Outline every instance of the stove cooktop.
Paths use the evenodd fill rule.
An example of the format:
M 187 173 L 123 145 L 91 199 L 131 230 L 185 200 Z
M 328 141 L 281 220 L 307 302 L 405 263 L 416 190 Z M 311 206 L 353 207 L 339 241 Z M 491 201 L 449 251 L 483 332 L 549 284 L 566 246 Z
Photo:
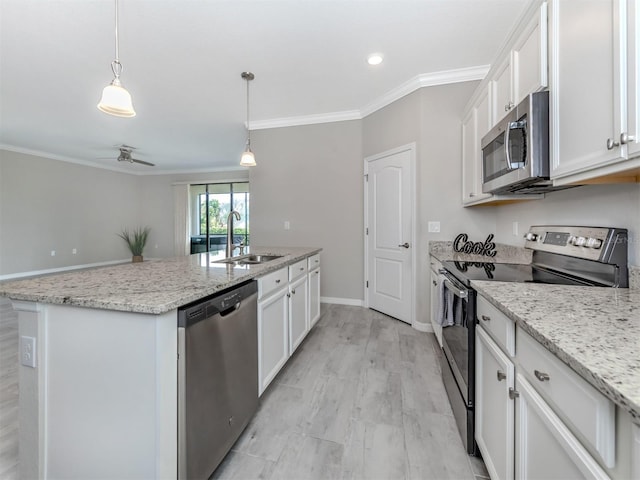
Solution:
M 592 283 L 585 282 L 562 274 L 539 268 L 533 265 L 501 263 L 454 261 L 445 261 L 442 264 L 445 269 L 468 287 L 472 280 L 493 281 L 525 283 L 536 283 L 566 285 L 592 285 Z

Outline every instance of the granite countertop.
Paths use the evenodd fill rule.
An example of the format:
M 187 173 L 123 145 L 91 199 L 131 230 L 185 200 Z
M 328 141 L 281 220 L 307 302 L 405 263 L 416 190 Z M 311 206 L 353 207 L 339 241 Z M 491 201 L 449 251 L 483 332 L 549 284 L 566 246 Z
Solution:
M 146 260 L 140 263 L 129 263 L 0 283 L 0 296 L 6 296 L 13 300 L 69 305 L 91 308 L 154 314 L 164 313 L 240 283 L 266 274 L 320 252 L 322 248 L 308 247 L 251 247 L 251 254 L 278 255 L 283 257 L 263 264 L 236 266 L 214 262 L 221 259 L 220 255 L 204 253 L 164 259 Z
M 460 253 L 453 250 L 453 241 L 429 241 L 429 254 L 441 262 L 449 260 L 456 261 L 479 262 L 505 263 L 520 264 L 530 264 L 532 259 L 532 250 L 514 246 L 496 243 L 496 256 L 492 257 L 474 254 Z
M 629 413 L 635 422 L 640 424 L 640 290 L 636 289 L 566 286 L 524 283 L 473 281 L 472 287 L 515 322 L 521 328 L 620 407 Z

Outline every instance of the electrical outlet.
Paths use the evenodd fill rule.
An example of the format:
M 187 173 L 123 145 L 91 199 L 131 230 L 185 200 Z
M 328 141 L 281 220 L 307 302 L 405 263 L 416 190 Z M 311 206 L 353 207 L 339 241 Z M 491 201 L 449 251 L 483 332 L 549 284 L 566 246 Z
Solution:
M 284 229 L 286 230 L 290 230 L 290 222 L 288 221 L 284 221 Z
M 512 224 L 512 234 L 515 236 L 519 236 L 519 223 L 516 221 L 515 220 Z
M 428 232 L 435 233 L 439 233 L 440 231 L 440 222 L 438 221 L 429 221 L 428 224 Z
M 51 255 L 53 258 L 56 254 L 56 251 L 55 250 L 51 250 L 50 256 Z
M 77 249 L 75 248 L 72 249 L 72 254 L 75 255 L 77 254 Z
M 34 337 L 24 336 L 20 336 L 20 348 L 21 364 L 28 367 L 35 368 L 36 366 L 36 340 Z

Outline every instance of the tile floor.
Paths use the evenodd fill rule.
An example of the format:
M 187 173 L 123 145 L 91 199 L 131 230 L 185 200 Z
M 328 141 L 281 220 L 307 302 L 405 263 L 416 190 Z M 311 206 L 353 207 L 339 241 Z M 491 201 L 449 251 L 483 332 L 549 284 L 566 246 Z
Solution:
M 481 460 L 467 456 L 462 445 L 441 379 L 435 339 L 432 334 L 419 332 L 403 323 L 371 310 L 355 307 L 323 304 L 321 319 L 263 396 L 259 410 L 247 428 L 213 476 L 217 479 L 478 479 L 489 477 Z
M 465 454 L 441 380 L 435 340 L 432 334 L 419 332 L 403 323 L 371 310 L 358 307 L 323 304 L 321 319 L 263 396 L 259 410 L 243 434 L 212 477 L 218 479 L 268 479 L 272 480 L 333 479 L 476 479 L 489 478 L 482 461 Z M 17 479 L 18 450 L 17 319 L 8 302 L 0 301 L 0 479 Z

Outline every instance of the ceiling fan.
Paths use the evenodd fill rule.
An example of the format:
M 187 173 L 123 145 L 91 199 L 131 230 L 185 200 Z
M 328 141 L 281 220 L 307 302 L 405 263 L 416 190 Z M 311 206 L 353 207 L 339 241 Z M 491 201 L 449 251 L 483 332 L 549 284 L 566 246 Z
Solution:
M 136 149 L 136 147 L 129 146 L 124 144 L 117 146 L 120 152 L 117 158 L 118 162 L 123 162 L 136 163 L 149 166 L 155 166 L 155 164 L 141 160 L 133 158 L 132 155 L 132 151 Z

